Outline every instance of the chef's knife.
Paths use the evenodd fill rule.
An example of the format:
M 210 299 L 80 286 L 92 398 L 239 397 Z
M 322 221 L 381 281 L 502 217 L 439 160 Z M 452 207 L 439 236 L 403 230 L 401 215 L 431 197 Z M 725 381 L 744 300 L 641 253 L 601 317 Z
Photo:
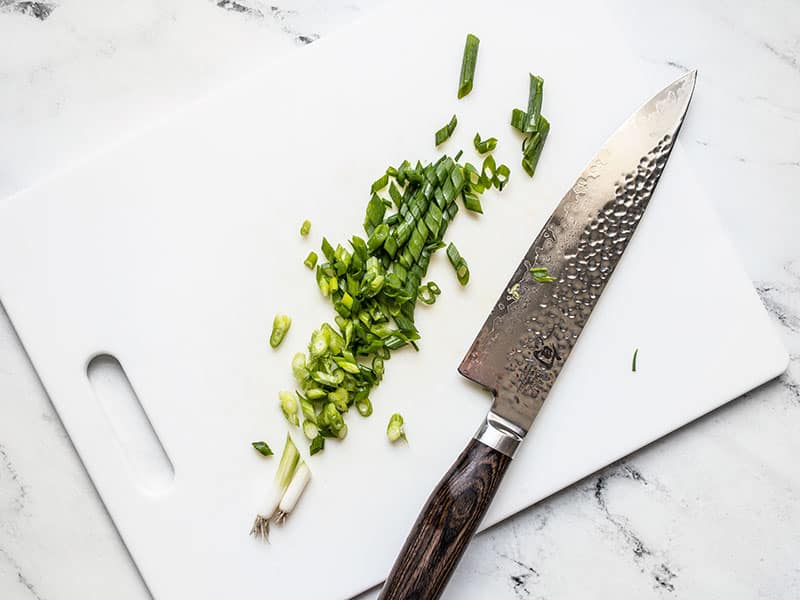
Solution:
M 615 268 L 647 206 L 667 162 L 690 102 L 696 79 L 695 70 L 666 87 L 629 118 L 602 147 L 563 198 L 520 263 L 458 369 L 461 374 L 493 392 L 493 405 L 480 428 L 428 499 L 402 549 L 379 597 L 383 600 L 438 599 L 482 519 L 515 452 L 529 430 Z M 553 281 L 540 282 L 532 275 L 531 268 L 546 268 Z

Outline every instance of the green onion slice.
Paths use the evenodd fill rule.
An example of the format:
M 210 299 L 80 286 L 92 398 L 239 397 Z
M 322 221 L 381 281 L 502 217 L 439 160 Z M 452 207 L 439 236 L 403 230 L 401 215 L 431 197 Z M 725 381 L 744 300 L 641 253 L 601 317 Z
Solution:
M 316 265 L 318 260 L 318 256 L 316 252 L 310 251 L 308 255 L 304 261 L 304 265 L 309 269 L 313 270 Z
M 457 118 L 455 114 L 454 114 L 449 122 L 441 128 L 435 133 L 435 145 L 438 146 L 451 137 L 457 125 Z
M 325 443 L 325 438 L 321 435 L 319 435 L 313 439 L 311 443 L 309 452 L 312 456 L 324 449 Z
M 470 93 L 473 88 L 474 77 L 480 40 L 474 34 L 467 34 L 462 61 L 458 91 L 458 98 L 460 99 Z
M 533 132 L 538 130 L 543 94 L 543 78 L 530 74 L 530 79 L 528 105 L 526 116 L 525 132 Z
M 255 442 L 251 442 L 254 449 L 264 456 L 271 456 L 274 454 L 268 445 L 268 444 L 263 441 L 259 441 Z
M 492 137 L 482 140 L 480 134 L 476 133 L 473 140 L 474 146 L 478 153 L 483 154 L 493 151 L 496 147 L 497 143 L 497 138 Z
M 513 108 L 510 123 L 514 128 L 523 133 L 525 133 L 525 129 L 527 120 L 527 113 L 519 108 Z
M 536 281 L 542 283 L 547 283 L 551 282 L 556 281 L 557 278 L 548 274 L 548 270 L 547 267 L 535 267 L 530 269 L 530 271 Z
M 272 330 L 269 341 L 272 348 L 277 348 L 283 340 L 291 325 L 291 318 L 284 314 L 278 314 L 274 317 Z
M 407 441 L 404 429 L 404 418 L 398 413 L 394 413 L 390 418 L 387 428 L 387 438 L 393 443 L 399 440 Z

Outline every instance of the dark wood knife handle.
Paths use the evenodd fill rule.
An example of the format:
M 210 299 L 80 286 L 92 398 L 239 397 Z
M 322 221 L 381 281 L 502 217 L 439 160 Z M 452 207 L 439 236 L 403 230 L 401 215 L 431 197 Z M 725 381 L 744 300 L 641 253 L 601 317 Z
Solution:
M 473 438 L 429 497 L 394 564 L 378 600 L 427 600 L 439 598 L 490 504 L 510 462 L 510 457 Z

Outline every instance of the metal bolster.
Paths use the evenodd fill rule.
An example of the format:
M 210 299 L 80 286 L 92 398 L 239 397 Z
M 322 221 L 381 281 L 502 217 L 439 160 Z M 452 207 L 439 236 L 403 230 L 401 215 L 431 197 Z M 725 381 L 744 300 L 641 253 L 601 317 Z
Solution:
M 484 422 L 483 422 L 474 436 L 474 439 L 512 458 L 513 458 L 520 444 L 526 435 L 526 431 L 504 418 L 491 411 L 489 411 Z

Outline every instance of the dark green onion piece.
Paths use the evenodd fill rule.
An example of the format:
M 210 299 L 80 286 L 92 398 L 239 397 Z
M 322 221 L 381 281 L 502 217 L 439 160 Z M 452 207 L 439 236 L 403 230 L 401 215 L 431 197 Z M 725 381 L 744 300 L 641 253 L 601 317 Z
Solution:
M 506 164 L 502 164 L 497 167 L 495 172 L 495 176 L 493 182 L 494 185 L 498 191 L 502 191 L 509 179 L 510 173 L 510 169 Z
M 637 370 L 637 364 L 638 348 L 636 348 L 633 355 L 632 362 L 632 372 L 636 372 Z
M 457 118 L 455 113 L 449 122 L 441 128 L 435 133 L 435 145 L 438 146 L 451 137 L 457 125 Z
M 458 263 L 462 258 L 456 246 L 452 242 L 447 246 L 446 254 L 452 266 L 456 267 Z
M 525 128 L 527 120 L 527 113 L 521 109 L 515 108 L 512 111 L 511 119 L 510 123 L 514 128 L 523 133 L 525 133 Z
M 312 250 L 304 261 L 306 267 L 313 270 L 316 265 L 318 260 L 318 254 Z
M 530 81 L 528 105 L 526 116 L 525 132 L 533 132 L 538 130 L 543 94 L 543 79 L 530 73 Z
M 467 285 L 469 281 L 470 273 L 466 262 L 463 258 L 456 267 L 456 272 L 459 283 L 463 286 Z
M 278 314 L 274 317 L 272 330 L 269 341 L 272 348 L 277 348 L 283 340 L 291 325 L 291 318 L 284 314 Z
M 460 99 L 470 93 L 473 87 L 474 77 L 477 59 L 478 49 L 480 40 L 474 34 L 467 34 L 462 61 L 458 92 L 458 98 Z
M 301 236 L 307 236 L 311 229 L 311 223 L 309 220 L 305 220 L 302 224 L 300 230 L 300 231 Z
M 557 278 L 548 274 L 548 270 L 547 267 L 535 267 L 530 269 L 530 271 L 536 281 L 542 283 L 547 283 L 551 282 L 556 281 Z
M 524 169 L 529 176 L 533 177 L 541 155 L 541 153 L 550 130 L 550 124 L 544 116 L 541 116 L 539 120 L 539 130 L 531 135 L 527 140 L 528 143 L 524 146 L 522 165 Z
M 375 227 L 382 222 L 387 207 L 382 199 L 377 194 L 373 193 L 367 206 L 364 226 L 368 235 L 371 234 Z
M 459 283 L 463 286 L 467 285 L 469 278 L 469 270 L 466 261 L 460 254 L 454 243 L 450 243 L 446 252 L 449 260 L 456 271 L 456 273 Z
M 458 162 L 463 154 L 463 150 L 459 150 L 454 157 L 454 161 L 457 162 Z
M 335 259 L 334 250 L 333 248 L 324 236 L 321 245 L 321 249 L 325 257 L 329 262 L 333 262 Z
M 325 438 L 321 435 L 319 435 L 311 441 L 310 448 L 309 452 L 312 456 L 319 452 L 323 450 L 325 445 Z
M 480 178 L 481 184 L 484 188 L 488 188 L 492 186 L 495 179 L 496 171 L 496 163 L 492 155 L 490 155 L 483 161 Z
M 384 188 L 388 184 L 389 178 L 389 173 L 385 174 L 374 182 L 371 187 L 371 192 L 374 193 Z
M 488 138 L 484 140 L 481 140 L 480 134 L 476 133 L 473 141 L 475 149 L 477 150 L 479 154 L 484 154 L 488 152 L 493 151 L 496 147 L 497 143 L 497 139 L 493 137 Z
M 462 195 L 464 205 L 468 210 L 482 214 L 482 206 L 478 196 L 472 193 L 465 190 Z
M 252 447 L 264 456 L 270 456 L 274 454 L 270 447 L 265 442 L 262 441 L 252 442 Z
M 402 203 L 402 196 L 395 182 L 392 182 L 389 189 L 389 195 L 397 208 L 399 209 Z

